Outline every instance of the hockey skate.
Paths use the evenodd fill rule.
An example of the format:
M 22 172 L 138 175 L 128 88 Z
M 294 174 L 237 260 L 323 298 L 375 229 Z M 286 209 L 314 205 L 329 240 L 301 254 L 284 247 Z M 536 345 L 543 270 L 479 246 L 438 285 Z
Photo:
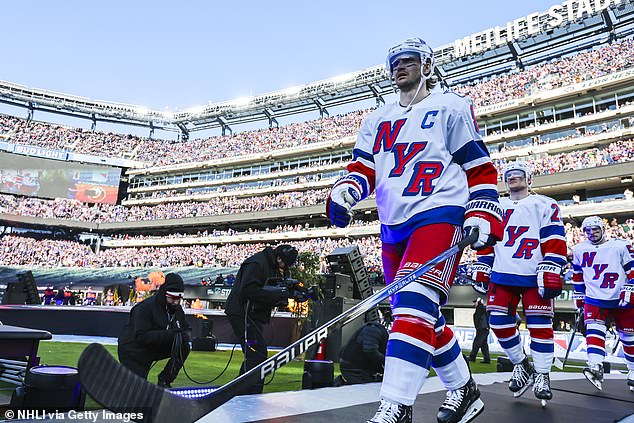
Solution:
M 464 386 L 456 390 L 447 392 L 445 401 L 441 406 L 438 413 L 437 418 L 438 423 L 465 423 L 469 422 L 478 416 L 483 411 L 484 405 L 480 397 L 480 393 L 472 377 Z
M 597 389 L 602 390 L 603 374 L 603 366 L 600 362 L 600 364 L 591 365 L 591 366 L 584 368 L 583 373 L 590 383 L 592 383 Z
M 536 398 L 540 399 L 542 407 L 544 407 L 547 405 L 547 401 L 552 399 L 552 392 L 550 386 L 550 378 L 548 373 L 540 373 L 536 372 L 534 375 L 534 381 L 533 390 Z
M 634 368 L 633 370 L 629 370 L 628 375 L 627 382 L 628 388 L 629 386 L 630 391 L 634 392 Z
M 529 361 L 527 356 L 521 363 L 515 365 L 513 371 L 509 385 L 509 390 L 513 393 L 515 398 L 520 397 L 529 388 L 530 388 L 534 381 L 534 370 L 533 365 Z
M 400 404 L 390 402 L 382 399 L 376 414 L 366 423 L 412 423 L 412 406 L 407 406 Z

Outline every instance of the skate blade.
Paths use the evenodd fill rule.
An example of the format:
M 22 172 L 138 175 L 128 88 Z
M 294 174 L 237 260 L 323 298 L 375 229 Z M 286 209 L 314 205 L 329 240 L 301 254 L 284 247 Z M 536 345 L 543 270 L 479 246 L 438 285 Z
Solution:
M 533 381 L 531 380 L 521 389 L 518 391 L 513 393 L 514 398 L 518 398 L 522 396 L 533 384 Z
M 634 392 L 634 386 L 629 386 L 629 390 L 632 392 Z
M 480 399 L 475 400 L 469 407 L 465 413 L 464 417 L 457 423 L 467 423 L 471 421 L 476 418 L 480 414 L 481 414 L 484 408 L 484 402 Z
M 547 400 L 543 399 L 541 401 L 541 405 L 544 409 L 545 408 L 547 404 Z
M 597 380 L 592 377 L 591 373 L 587 372 L 584 371 L 583 373 L 587 380 L 596 388 L 601 391 L 602 391 L 602 382 Z

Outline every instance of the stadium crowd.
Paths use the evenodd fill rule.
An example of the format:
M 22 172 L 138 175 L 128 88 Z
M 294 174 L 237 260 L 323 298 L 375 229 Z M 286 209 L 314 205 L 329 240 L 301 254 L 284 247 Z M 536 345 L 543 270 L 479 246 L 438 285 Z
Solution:
M 25 120 L 9 116 L 0 116 L 0 137 L 15 143 L 33 145 L 105 157 L 126 157 L 145 162 L 149 165 L 164 165 L 240 156 L 299 146 L 321 141 L 355 135 L 362 120 L 372 109 L 368 109 L 300 123 L 293 123 L 276 128 L 247 131 L 224 136 L 216 136 L 180 142 L 175 142 L 107 132 L 93 131 Z M 544 63 L 522 71 L 518 70 L 482 81 L 476 81 L 452 88 L 457 92 L 471 97 L 477 107 L 489 105 L 605 75 L 626 69 L 634 65 L 634 47 L 631 39 L 624 39 L 596 49 Z
M 525 70 L 513 72 L 481 81 L 476 80 L 458 87 L 454 87 L 454 91 L 472 98 L 476 107 L 480 107 L 498 103 L 534 94 L 541 91 L 550 90 L 606 75 L 630 68 L 634 65 L 634 41 L 629 38 L 593 50 L 541 64 Z
M 5 235 L 0 240 L 0 266 L 38 266 L 51 268 L 60 267 L 173 267 L 195 266 L 202 267 L 239 267 L 243 260 L 263 248 L 266 244 L 256 243 L 212 245 L 201 245 L 182 247 L 155 247 L 102 249 L 96 254 L 87 246 L 79 242 L 54 240 L 39 240 L 25 236 Z M 322 271 L 326 271 L 327 267 L 325 257 L 336 248 L 353 244 L 359 246 L 365 264 L 369 269 L 376 270 L 381 269 L 381 249 L 380 240 L 376 235 L 352 239 L 322 238 L 289 242 L 299 250 L 313 252 L 320 257 Z M 613 218 L 609 223 L 606 219 L 607 232 L 611 238 L 622 238 L 634 242 L 634 219 L 629 219 L 620 224 Z M 571 247 L 585 238 L 582 229 L 566 222 L 567 243 L 570 253 Z M 463 262 L 472 262 L 475 256 L 472 250 L 467 250 L 463 256 Z
M 180 202 L 165 202 L 151 206 L 132 206 L 128 207 L 119 205 L 81 203 L 71 199 L 59 199 L 49 200 L 0 194 L 0 213 L 5 213 L 26 216 L 100 223 L 105 222 L 121 222 L 188 218 L 293 208 L 323 204 L 328 196 L 329 188 L 302 191 L 292 191 L 275 194 L 249 197 L 213 197 L 203 202 L 184 201 Z M 531 158 L 527 160 L 534 170 L 535 176 L 628 162 L 634 160 L 634 139 L 616 141 L 602 148 L 596 148 Z M 507 159 L 498 159 L 493 161 L 499 171 L 505 168 Z M 165 194 L 166 198 L 176 196 Z

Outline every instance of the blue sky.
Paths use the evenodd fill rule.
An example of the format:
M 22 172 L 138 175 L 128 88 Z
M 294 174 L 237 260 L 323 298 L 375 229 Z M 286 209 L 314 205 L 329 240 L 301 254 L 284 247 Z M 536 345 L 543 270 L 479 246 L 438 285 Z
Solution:
M 459 1 L 434 2 L 421 0 L 361 1 L 330 0 L 312 1 L 161 1 L 76 1 L 2 1 L 0 79 L 24 85 L 96 99 L 140 105 L 159 110 L 173 110 L 268 92 L 323 79 L 383 63 L 387 49 L 402 39 L 418 35 L 435 47 L 534 12 L 544 12 L 552 5 L 562 3 L 555 0 L 534 0 L 521 2 L 505 0 Z
M 371 1 L 230 1 L 78 1 L 21 1 L 3 2 L 3 21 L 0 27 L 0 36 L 3 40 L 0 79 L 26 85 L 98 99 L 145 105 L 157 109 L 186 107 L 271 91 L 318 80 L 383 63 L 386 50 L 400 40 L 412 36 L 420 36 L 434 47 L 452 42 L 456 39 L 537 11 L 546 11 L 557 0 L 505 1 Z

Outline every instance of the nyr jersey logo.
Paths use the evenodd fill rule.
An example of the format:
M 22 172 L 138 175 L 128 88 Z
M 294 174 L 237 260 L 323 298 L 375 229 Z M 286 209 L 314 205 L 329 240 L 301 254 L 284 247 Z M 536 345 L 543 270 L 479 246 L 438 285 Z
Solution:
M 582 256 L 581 265 L 582 268 L 588 268 L 592 269 L 592 280 L 596 281 L 600 281 L 600 288 L 614 289 L 619 278 L 619 274 L 612 272 L 604 272 L 608 268 L 608 264 L 598 263 L 594 263 L 596 256 L 596 251 L 591 252 L 584 252 Z
M 524 259 L 529 260 L 533 258 L 535 249 L 540 246 L 539 240 L 534 238 L 523 238 L 521 237 L 529 231 L 529 226 L 524 226 L 508 225 L 510 218 L 514 212 L 514 209 L 507 209 L 503 216 L 503 223 L 505 227 L 507 241 L 504 243 L 504 247 L 515 249 L 512 257 L 518 259 Z
M 373 154 L 388 153 L 393 155 L 394 165 L 388 174 L 388 178 L 401 178 L 407 172 L 411 171 L 411 176 L 402 193 L 405 196 L 429 196 L 435 188 L 434 182 L 442 173 L 444 167 L 443 162 L 412 160 L 428 147 L 428 141 L 412 141 L 398 140 L 407 118 L 405 118 L 394 121 L 383 121 L 378 125 L 373 148 Z M 421 129 L 430 129 L 434 124 L 432 118 L 438 115 L 438 110 L 427 112 L 420 125 Z

